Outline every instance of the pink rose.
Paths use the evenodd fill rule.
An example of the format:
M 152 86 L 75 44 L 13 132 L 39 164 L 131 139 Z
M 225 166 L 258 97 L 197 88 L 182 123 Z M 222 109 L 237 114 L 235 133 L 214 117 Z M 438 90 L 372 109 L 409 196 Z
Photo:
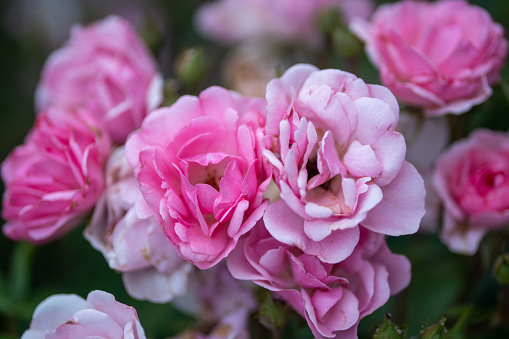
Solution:
M 119 17 L 111 16 L 101 21 L 85 27 L 74 27 L 69 41 L 64 47 L 54 52 L 49 58 L 44 67 L 41 80 L 37 90 L 36 101 L 39 110 L 44 110 L 51 106 L 57 106 L 66 109 L 74 109 L 78 107 L 87 107 L 101 126 L 110 133 L 113 141 L 118 144 L 123 144 L 128 134 L 141 126 L 141 122 L 147 113 L 159 105 L 162 97 L 161 89 L 162 81 L 152 57 L 129 23 Z
M 433 181 L 435 188 L 445 207 L 443 228 L 441 234 L 441 238 L 451 251 L 470 255 L 475 253 L 482 238 L 489 230 L 496 229 L 507 226 L 509 219 L 509 134 L 487 130 L 476 130 L 467 139 L 456 142 L 437 159 L 435 170 L 433 174 Z
M 141 130 L 127 140 L 126 153 L 129 162 L 134 169 L 144 198 L 153 210 L 158 221 L 163 225 L 165 233 L 181 256 L 202 269 L 215 265 L 234 248 L 240 236 L 248 232 L 262 216 L 269 202 L 262 199 L 271 174 L 262 161 L 260 142 L 263 136 L 266 105 L 265 100 L 245 97 L 218 87 L 211 87 L 201 93 L 199 97 L 183 96 L 173 106 L 156 110 L 144 120 Z
M 193 266 L 183 260 L 175 251 L 165 236 L 161 226 L 157 221 L 141 195 L 140 189 L 133 172 L 125 157 L 124 147 L 120 147 L 112 154 L 108 161 L 106 169 L 106 185 L 104 194 L 96 205 L 91 222 L 85 232 L 85 236 L 97 250 L 101 251 L 107 260 L 110 268 L 122 272 L 123 281 L 127 291 L 132 297 L 139 299 L 146 299 L 152 302 L 165 303 L 171 301 L 174 297 L 185 293 L 188 282 L 188 276 Z
M 359 238 L 359 224 L 377 233 L 397 236 L 416 232 L 424 212 L 424 198 L 425 192 L 422 179 L 413 166 L 404 160 L 406 148 L 403 136 L 394 130 L 398 121 L 399 109 L 395 98 L 386 87 L 367 84 L 352 74 L 338 70 L 318 70 L 312 65 L 298 65 L 291 68 L 280 78 L 271 81 L 267 87 L 268 112 L 264 155 L 272 165 L 276 182 L 280 189 L 281 200 L 270 205 L 263 219 L 268 230 L 278 241 L 298 247 L 307 254 L 315 255 L 324 262 L 335 263 L 342 261 L 351 254 Z
M 34 127 L 27 137 L 24 144 L 15 148 L 2 164 L 2 176 L 6 190 L 4 194 L 2 216 L 7 221 L 3 230 L 6 235 L 15 240 L 27 240 L 32 243 L 37 244 L 48 242 L 62 235 L 79 224 L 86 213 L 90 212 L 103 191 L 104 182 L 103 168 L 110 151 L 109 138 L 105 135 L 90 121 L 86 119 L 84 112 L 69 112 L 54 108 L 37 116 Z
M 361 230 L 360 240 L 352 253 L 344 260 L 335 264 L 324 263 L 316 257 L 304 253 L 296 247 L 284 244 L 271 237 L 260 222 L 250 233 L 248 237 L 240 240 L 238 246 L 230 255 L 227 262 L 229 270 L 236 279 L 250 280 L 259 285 L 278 294 L 306 319 L 314 335 L 318 338 L 328 337 L 356 338 L 357 326 L 359 320 L 385 304 L 389 296 L 397 293 L 407 286 L 410 280 L 410 263 L 404 256 L 392 254 L 386 244 L 383 236 L 365 229 Z
M 380 6 L 373 16 L 370 23 L 353 22 L 352 28 L 362 40 L 366 41 L 366 50 L 372 61 L 380 70 L 382 83 L 386 86 L 400 99 L 410 104 L 424 108 L 426 115 L 433 116 L 449 113 L 460 114 L 469 110 L 473 106 L 485 101 L 492 93 L 490 86 L 498 80 L 500 70 L 504 64 L 507 53 L 507 43 L 502 26 L 493 22 L 487 11 L 462 0 L 446 0 L 437 2 L 418 1 L 404 1 Z
M 276 1 L 264 0 L 220 0 L 212 3 L 203 5 L 197 12 L 195 20 L 198 31 L 205 35 L 224 43 L 236 43 L 247 40 L 255 40 L 260 41 L 273 40 L 300 44 L 305 43 L 313 45 L 320 44 L 320 34 L 317 22 L 321 13 L 330 8 L 338 8 L 345 16 L 347 21 L 353 17 L 359 16 L 367 18 L 371 12 L 372 6 L 371 0 L 280 0 Z
M 146 339 L 145 334 L 134 308 L 116 301 L 112 294 L 97 290 L 89 293 L 87 300 L 73 294 L 63 294 L 50 296 L 38 305 L 34 312 L 29 329 L 24 332 L 21 339 L 44 339 L 115 338 Z

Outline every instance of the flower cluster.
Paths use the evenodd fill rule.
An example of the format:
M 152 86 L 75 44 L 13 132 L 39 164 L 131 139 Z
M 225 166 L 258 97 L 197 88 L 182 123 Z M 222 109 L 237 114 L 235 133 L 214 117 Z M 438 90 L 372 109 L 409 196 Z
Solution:
M 24 144 L 14 149 L 1 166 L 5 189 L 3 202 L 4 234 L 14 240 L 27 240 L 34 244 L 47 243 L 65 235 L 91 215 L 83 236 L 104 256 L 110 268 L 121 273 L 126 292 L 133 298 L 172 305 L 195 318 L 197 323 L 175 338 L 249 338 L 250 315 L 258 308 L 254 288 L 266 289 L 301 315 L 316 338 L 356 338 L 359 322 L 409 285 L 412 266 L 406 257 L 391 252 L 385 237 L 416 234 L 422 221 L 428 233 L 439 229 L 441 203 L 445 214 L 440 237 L 452 251 L 474 255 L 484 234 L 509 224 L 509 134 L 480 129 L 445 150 L 451 136 L 445 119 L 430 116 L 464 113 L 487 99 L 505 61 L 508 47 L 501 28 L 485 11 L 462 0 L 446 0 L 429 3 L 409 0 L 379 7 L 368 23 L 373 4 L 369 1 L 328 0 L 308 1 L 223 0 L 202 6 L 195 15 L 198 29 L 221 41 L 231 43 L 246 39 L 288 42 L 304 41 L 317 49 L 323 37 L 315 25 L 320 15 L 329 8 L 340 8 L 342 18 L 366 44 L 367 54 L 380 70 L 382 85 L 370 84 L 348 71 L 298 63 L 268 82 L 264 98 L 244 95 L 217 85 L 195 91 L 197 95 L 172 96 L 179 79 L 166 82 L 167 107 L 159 107 L 163 97 L 162 78 L 153 57 L 129 23 L 115 15 L 87 26 L 74 28 L 66 45 L 52 54 L 45 65 L 36 95 L 37 119 Z M 93 291 L 86 300 L 74 295 L 55 295 L 39 304 L 22 339 L 82 337 L 146 338 L 136 312 L 104 291 Z M 353 35 L 345 37 L 342 29 L 334 30 L 329 39 L 354 39 Z M 400 116 L 398 99 L 413 106 Z

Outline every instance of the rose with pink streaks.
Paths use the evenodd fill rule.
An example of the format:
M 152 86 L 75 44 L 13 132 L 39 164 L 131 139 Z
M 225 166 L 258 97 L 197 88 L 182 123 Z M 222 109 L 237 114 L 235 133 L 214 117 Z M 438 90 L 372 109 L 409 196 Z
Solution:
M 373 15 L 369 23 L 357 21 L 352 24 L 352 28 L 362 40 L 366 41 L 366 50 L 372 62 L 379 68 L 382 82 L 400 99 L 414 106 L 423 107 L 426 115 L 435 116 L 448 113 L 459 114 L 466 112 L 473 106 L 484 102 L 492 93 L 490 86 L 499 80 L 499 73 L 505 62 L 508 46 L 502 26 L 494 22 L 487 11 L 462 0 L 445 0 L 436 2 L 418 1 L 401 1 L 380 6 Z
M 202 269 L 215 265 L 234 248 L 240 236 L 248 232 L 263 215 L 269 201 L 262 198 L 271 177 L 271 171 L 262 160 L 260 141 L 263 137 L 263 127 L 265 122 L 266 100 L 245 97 L 218 87 L 212 87 L 200 93 L 199 97 L 183 96 L 172 107 L 156 110 L 144 120 L 141 130 L 129 138 L 126 147 L 126 155 L 136 174 L 143 196 L 164 228 L 165 233 L 181 256 Z
M 387 88 L 375 85 L 368 85 L 352 74 L 332 69 L 320 71 L 311 65 L 296 65 L 288 70 L 281 78 L 272 80 L 267 87 L 268 109 L 264 155 L 273 167 L 275 180 L 280 189 L 281 199 L 270 205 L 264 217 L 265 225 L 273 237 L 286 244 L 297 246 L 307 254 L 315 255 L 324 262 L 333 263 L 340 262 L 350 255 L 357 243 L 361 226 L 378 233 L 397 236 L 416 232 L 424 212 L 424 187 L 422 179 L 413 166 L 405 161 L 405 141 L 402 135 L 394 130 L 398 121 L 399 109 L 395 98 Z
M 129 22 L 113 15 L 103 20 L 84 27 L 77 26 L 72 29 L 70 39 L 65 46 L 53 53 L 48 59 L 44 67 L 41 80 L 37 90 L 36 100 L 38 110 L 44 110 L 51 106 L 57 106 L 67 110 L 82 107 L 88 108 L 98 123 L 109 133 L 116 144 L 123 144 L 128 134 L 141 126 L 143 118 L 162 101 L 162 77 L 158 74 L 155 62 Z
M 110 139 L 93 122 L 85 111 L 71 112 L 51 108 L 38 116 L 35 125 L 27 137 L 24 144 L 14 149 L 2 164 L 2 177 L 6 188 L 3 199 L 2 217 L 7 221 L 3 229 L 4 233 L 13 240 L 27 240 L 35 245 L 51 241 L 77 226 L 85 215 L 91 211 L 102 193 L 104 186 L 104 166 L 110 151 Z
M 443 228 L 441 232 L 441 238 L 451 251 L 472 255 L 476 252 L 482 238 L 487 232 L 507 226 L 509 219 L 509 134 L 505 132 L 498 132 L 482 129 L 473 132 L 467 139 L 458 141 L 451 145 L 437 160 L 433 177 L 433 182 L 436 190 L 445 207 Z
M 410 262 L 403 256 L 391 253 L 386 244 L 383 236 L 362 228 L 359 242 L 352 253 L 344 260 L 335 264 L 324 263 L 315 256 L 305 254 L 297 247 L 284 244 L 271 237 L 260 221 L 247 238 L 243 238 L 228 258 L 228 267 L 234 277 L 243 280 L 250 280 L 259 285 L 274 292 L 287 302 L 300 314 L 305 317 L 314 335 L 318 338 L 356 338 L 358 321 L 386 303 L 390 295 L 396 294 L 408 285 L 410 280 Z

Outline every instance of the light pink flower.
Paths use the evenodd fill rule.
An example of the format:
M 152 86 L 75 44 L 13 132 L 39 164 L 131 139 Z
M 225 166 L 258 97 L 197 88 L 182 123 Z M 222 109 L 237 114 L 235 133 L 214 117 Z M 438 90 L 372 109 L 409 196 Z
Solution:
M 124 143 L 128 134 L 141 126 L 141 122 L 147 113 L 159 105 L 162 97 L 162 81 L 154 61 L 130 24 L 119 17 L 111 16 L 102 21 L 83 27 L 74 27 L 71 32 L 71 38 L 64 47 L 54 52 L 49 58 L 44 67 L 41 80 L 37 90 L 36 100 L 38 110 L 44 110 L 51 106 L 57 106 L 66 109 L 74 109 L 78 107 L 87 107 L 101 126 L 110 133 L 113 141 L 118 144 Z
M 9 237 L 15 240 L 27 240 L 32 243 L 39 244 L 53 240 L 77 226 L 86 213 L 90 212 L 103 191 L 104 183 L 103 168 L 110 151 L 110 141 L 87 117 L 84 112 L 69 112 L 53 108 L 37 116 L 34 127 L 27 137 L 24 144 L 15 148 L 2 164 L 2 176 L 6 190 L 4 194 L 2 216 L 7 222 L 2 230 Z
M 278 294 L 306 319 L 314 335 L 318 338 L 328 337 L 356 338 L 357 326 L 359 320 L 385 304 L 389 296 L 397 293 L 407 286 L 410 280 L 410 262 L 403 256 L 391 253 L 386 244 L 383 236 L 362 228 L 359 242 L 351 255 L 341 262 L 334 264 L 324 263 L 314 256 L 306 254 L 296 247 L 284 244 L 271 237 L 261 222 L 250 232 L 248 237 L 240 240 L 238 245 L 228 258 L 228 267 L 235 279 L 250 280 L 259 285 Z
M 173 106 L 156 110 L 144 120 L 141 130 L 129 138 L 126 147 L 126 155 L 136 174 L 143 196 L 164 228 L 165 233 L 181 256 L 202 269 L 215 265 L 234 248 L 240 236 L 248 232 L 262 216 L 268 203 L 262 198 L 270 179 L 270 171 L 262 160 L 260 142 L 263 136 L 266 105 L 265 100 L 245 97 L 218 87 L 211 87 L 201 93 L 199 97 L 183 96 Z
M 268 230 L 277 240 L 290 245 L 295 245 L 308 254 L 317 256 L 324 262 L 335 263 L 345 259 L 353 250 L 359 238 L 359 224 L 377 233 L 397 236 L 416 232 L 424 212 L 424 188 L 422 179 L 413 166 L 404 160 L 406 148 L 403 136 L 394 130 L 398 121 L 399 109 L 395 98 L 386 87 L 367 84 L 352 74 L 338 70 L 318 70 L 312 65 L 298 65 L 291 68 L 280 78 L 271 81 L 267 88 L 268 109 L 264 155 L 272 165 L 276 182 L 280 189 L 281 200 L 270 205 L 263 219 Z
M 467 139 L 456 142 L 437 159 L 433 180 L 435 188 L 445 207 L 444 216 L 444 221 L 441 238 L 451 251 L 467 254 L 474 254 L 483 236 L 491 230 L 507 226 L 509 219 L 509 133 L 486 130 L 476 130 Z
M 280 0 L 276 1 L 264 0 L 220 0 L 212 3 L 203 5 L 198 11 L 195 18 L 197 29 L 203 34 L 224 43 L 236 43 L 248 40 L 264 41 L 271 40 L 301 44 L 305 43 L 315 45 L 320 42 L 320 34 L 318 24 L 319 14 L 330 8 L 337 8 L 345 17 L 347 21 L 356 16 L 366 18 L 371 14 L 372 6 L 372 0 Z
M 106 185 L 104 194 L 96 205 L 91 222 L 85 231 L 85 236 L 91 243 L 93 247 L 102 252 L 111 268 L 121 272 L 127 292 L 133 297 L 139 299 L 146 299 L 152 302 L 165 303 L 171 301 L 174 297 L 185 293 L 189 274 L 193 266 L 181 258 L 169 243 L 163 232 L 162 227 L 152 215 L 152 211 L 146 204 L 141 194 L 140 189 L 133 172 L 125 157 L 124 148 L 120 147 L 112 154 L 108 161 L 106 169 Z
M 34 312 L 29 329 L 24 332 L 21 339 L 62 339 L 71 338 L 75 339 L 84 338 L 115 338 L 146 339 L 145 334 L 134 308 L 116 301 L 112 294 L 97 290 L 89 293 L 87 300 L 73 294 L 62 294 L 50 296 L 38 305 Z
M 487 11 L 462 0 L 445 0 L 436 2 L 418 1 L 404 1 L 380 6 L 373 16 L 370 23 L 354 22 L 351 27 L 357 35 L 366 42 L 366 50 L 372 61 L 380 70 L 382 83 L 386 86 L 400 99 L 412 105 L 423 107 L 428 117 L 449 113 L 460 114 L 466 112 L 473 106 L 485 101 L 492 93 L 490 86 L 498 80 L 500 70 L 504 64 L 507 53 L 507 43 L 502 26 L 493 22 Z

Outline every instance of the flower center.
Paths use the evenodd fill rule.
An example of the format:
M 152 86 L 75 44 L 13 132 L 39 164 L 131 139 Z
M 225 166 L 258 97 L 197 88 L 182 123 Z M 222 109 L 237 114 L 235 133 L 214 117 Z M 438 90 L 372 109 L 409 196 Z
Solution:
M 493 171 L 488 168 L 482 168 L 478 170 L 472 178 L 472 182 L 476 189 L 479 195 L 485 196 L 499 185 L 504 181 L 505 177 L 504 173 L 500 171 Z

